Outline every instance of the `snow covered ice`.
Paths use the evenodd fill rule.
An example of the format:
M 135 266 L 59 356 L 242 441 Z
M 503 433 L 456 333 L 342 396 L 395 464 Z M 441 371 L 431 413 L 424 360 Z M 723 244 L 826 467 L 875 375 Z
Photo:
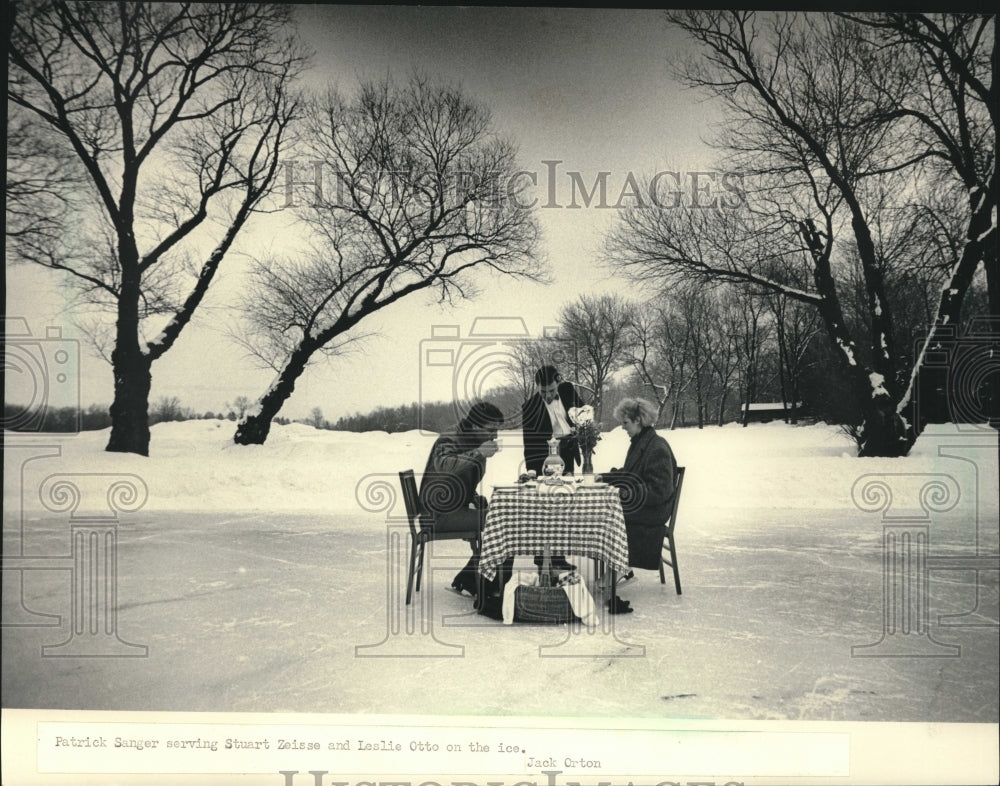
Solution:
M 403 607 L 404 568 L 388 559 L 391 544 L 405 554 L 409 544 L 397 472 L 423 468 L 434 434 L 321 432 L 305 425 L 274 426 L 264 446 L 236 446 L 229 421 L 201 420 L 153 426 L 150 457 L 104 452 L 108 432 L 4 437 L 4 556 L 55 557 L 70 554 L 70 513 L 44 497 L 63 475 L 81 490 L 74 516 L 106 513 L 108 479 L 130 477 L 145 496 L 117 518 L 117 636 L 146 651 L 145 658 L 42 658 L 42 648 L 61 644 L 71 633 L 69 570 L 4 570 L 3 706 L 64 709 L 652 717 L 699 719 L 998 722 L 997 569 L 982 569 L 983 559 L 998 553 L 997 444 L 995 432 L 948 426 L 931 427 L 906 459 L 860 459 L 838 427 L 777 424 L 662 431 L 687 471 L 676 532 L 683 596 L 651 571 L 637 571 L 639 582 L 620 590 L 636 613 L 608 619 L 612 628 L 588 638 L 566 626 L 508 626 L 471 614 L 471 601 L 446 589 L 469 553 L 465 542 L 434 543 L 423 588 L 409 608 Z M 883 657 L 871 647 L 886 636 L 885 529 L 906 522 L 925 529 L 930 567 L 924 596 L 928 624 L 921 656 Z M 516 479 L 522 459 L 518 432 L 500 432 L 501 452 L 489 462 L 483 490 Z M 593 457 L 597 473 L 623 463 L 628 437 L 619 429 L 605 434 Z M 29 627 L 25 615 L 47 625 Z

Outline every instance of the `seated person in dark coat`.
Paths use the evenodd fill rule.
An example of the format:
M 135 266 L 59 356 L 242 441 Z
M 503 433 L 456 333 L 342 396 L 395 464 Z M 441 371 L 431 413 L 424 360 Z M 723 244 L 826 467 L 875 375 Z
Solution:
M 435 531 L 481 530 L 486 513 L 487 501 L 476 491 L 485 472 L 486 460 L 498 452 L 497 431 L 503 423 L 503 413 L 494 405 L 486 401 L 474 404 L 453 430 L 441 434 L 433 445 L 421 480 L 420 499 L 423 510 L 433 518 Z M 473 556 L 452 582 L 452 588 L 475 595 L 478 589 L 477 571 L 479 555 L 474 542 L 470 541 L 473 548 Z
M 653 429 L 657 414 L 656 406 L 642 398 L 628 398 L 621 401 L 614 410 L 614 416 L 632 440 L 622 468 L 602 475 L 602 480 L 610 481 L 620 488 L 629 550 L 629 565 L 636 568 L 659 570 L 664 529 L 670 513 L 675 489 L 677 463 L 668 442 Z M 625 576 L 626 581 L 632 577 L 631 571 Z

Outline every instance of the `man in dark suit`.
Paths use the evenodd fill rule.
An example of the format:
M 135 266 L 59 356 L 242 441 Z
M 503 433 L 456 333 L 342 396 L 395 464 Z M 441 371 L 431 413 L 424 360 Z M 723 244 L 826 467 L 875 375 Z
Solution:
M 522 405 L 522 421 L 525 469 L 532 470 L 541 475 L 543 462 L 548 454 L 548 442 L 554 435 L 560 440 L 559 453 L 565 464 L 565 473 L 572 473 L 576 465 L 580 463 L 580 452 L 575 440 L 571 438 L 572 425 L 567 412 L 572 408 L 582 406 L 583 402 L 572 383 L 563 381 L 557 369 L 550 364 L 538 369 L 535 375 L 536 392 Z
M 548 453 L 548 442 L 554 435 L 559 441 L 559 454 L 565 465 L 565 473 L 572 473 L 581 460 L 579 448 L 572 436 L 572 425 L 568 413 L 571 408 L 583 406 L 583 402 L 572 383 L 563 381 L 557 369 L 551 365 L 544 365 L 535 374 L 536 391 L 521 407 L 525 467 L 526 471 L 533 470 L 540 476 L 542 472 L 542 465 Z M 559 570 L 571 570 L 575 567 L 566 561 L 564 555 L 552 556 L 552 568 Z M 541 564 L 541 557 L 535 557 L 536 564 Z

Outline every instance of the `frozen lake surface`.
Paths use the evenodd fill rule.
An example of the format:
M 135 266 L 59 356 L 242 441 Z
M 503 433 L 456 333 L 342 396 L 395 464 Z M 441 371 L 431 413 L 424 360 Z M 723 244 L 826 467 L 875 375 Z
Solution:
M 508 626 L 471 614 L 471 601 L 445 589 L 469 553 L 464 542 L 435 544 L 423 593 L 406 609 L 398 589 L 406 574 L 390 556 L 390 536 L 408 548 L 401 499 L 392 499 L 398 469 L 421 469 L 432 435 L 321 433 L 303 426 L 277 427 L 267 446 L 240 449 L 230 443 L 229 423 L 195 422 L 154 426 L 151 458 L 104 454 L 105 433 L 63 438 L 41 435 L 5 451 L 4 554 L 39 559 L 37 570 L 5 571 L 3 603 L 3 706 L 42 709 L 583 716 L 782 720 L 998 722 L 997 570 L 981 557 L 998 554 L 996 438 L 939 427 L 905 459 L 858 459 L 836 428 L 781 425 L 663 432 L 688 470 L 677 533 L 683 596 L 648 570 L 622 592 L 636 613 L 611 618 L 593 635 L 568 626 Z M 107 505 L 99 490 L 115 477 L 136 478 L 145 499 L 117 517 L 118 637 L 146 649 L 144 657 L 42 657 L 43 648 L 70 638 L 70 563 L 50 559 L 70 553 L 70 517 L 44 501 L 53 474 L 73 477 L 83 492 L 75 515 Z M 908 531 L 915 537 L 909 555 L 929 563 L 906 563 L 907 576 L 928 579 L 904 590 L 927 611 L 927 629 L 903 633 L 886 580 L 885 554 L 904 554 L 885 534 Z M 491 463 L 486 485 L 509 481 L 519 468 L 515 434 L 506 433 L 504 450 Z M 620 432 L 606 435 L 595 457 L 598 471 L 622 460 L 627 442 Z

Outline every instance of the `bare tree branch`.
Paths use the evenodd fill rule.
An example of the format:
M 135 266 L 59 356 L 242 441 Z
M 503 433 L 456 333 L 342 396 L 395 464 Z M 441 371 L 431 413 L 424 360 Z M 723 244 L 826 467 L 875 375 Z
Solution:
M 14 170 L 33 174 L 20 183 L 22 197 L 34 188 L 33 202 L 13 200 L 14 206 L 32 204 L 51 209 L 38 223 L 20 222 L 12 248 L 14 260 L 35 262 L 71 274 L 92 306 L 106 296 L 115 318 L 116 332 L 112 360 L 115 382 L 109 450 L 148 453 L 148 399 L 151 363 L 171 348 L 200 303 L 236 237 L 271 188 L 297 105 L 289 85 L 303 64 L 304 54 L 288 32 L 289 11 L 280 5 L 35 1 L 16 4 L 10 33 L 8 102 L 22 118 L 26 144 L 14 148 Z M 149 316 L 170 317 L 154 341 L 142 340 Z M 195 276 L 188 276 L 189 261 L 207 239 L 212 248 Z M 41 164 L 30 143 L 42 142 L 59 166 Z M 106 222 L 111 228 L 111 237 L 100 237 L 100 229 Z M 71 190 L 59 176 L 64 172 L 74 178 Z
M 513 181 L 517 169 L 514 145 L 495 135 L 486 109 L 462 95 L 456 88 L 435 84 L 417 73 L 402 87 L 388 80 L 362 84 L 356 95 L 348 96 L 331 91 L 312 105 L 307 122 L 308 157 L 321 164 L 333 191 L 317 203 L 296 210 L 297 232 L 305 237 L 302 250 L 286 257 L 258 259 L 243 303 L 249 334 L 256 355 L 278 370 L 278 378 L 239 425 L 234 438 L 239 445 L 264 443 L 272 421 L 314 354 L 335 354 L 357 337 L 357 328 L 368 316 L 418 292 L 437 292 L 441 300 L 471 295 L 478 271 L 489 271 L 505 277 L 545 281 L 546 269 L 538 260 L 538 226 L 532 213 L 513 200 L 496 200 L 497 185 Z

